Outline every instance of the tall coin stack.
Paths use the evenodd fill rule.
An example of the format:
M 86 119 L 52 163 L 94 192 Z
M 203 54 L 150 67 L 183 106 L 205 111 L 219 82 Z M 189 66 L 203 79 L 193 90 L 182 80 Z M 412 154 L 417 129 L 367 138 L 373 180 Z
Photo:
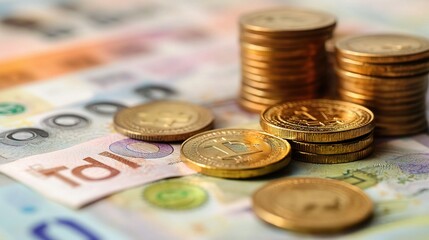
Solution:
M 325 43 L 331 36 L 336 24 L 335 17 L 326 13 L 300 9 L 284 8 L 262 11 L 248 14 L 241 17 L 240 22 L 240 32 L 241 50 L 242 84 L 239 102 L 242 107 L 251 111 L 260 112 L 269 106 L 280 102 L 292 100 L 311 99 L 319 96 L 322 82 L 326 75 L 327 63 L 327 54 L 325 48 Z
M 336 73 L 338 81 L 338 94 L 340 99 L 363 105 L 371 109 L 375 113 L 376 134 L 382 136 L 399 136 L 419 133 L 427 129 L 425 102 L 428 81 L 429 63 L 429 40 L 420 37 L 394 34 L 376 34 L 351 37 L 340 40 L 336 43 Z

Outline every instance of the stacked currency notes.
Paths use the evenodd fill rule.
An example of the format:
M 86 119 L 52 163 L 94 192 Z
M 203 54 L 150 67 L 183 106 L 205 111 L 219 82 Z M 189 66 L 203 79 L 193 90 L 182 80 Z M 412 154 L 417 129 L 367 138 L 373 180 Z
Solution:
M 386 136 L 399 136 L 419 133 L 427 129 L 425 107 L 429 67 L 429 40 L 421 37 L 407 35 L 387 34 L 374 34 L 347 38 L 340 40 L 336 43 L 336 55 L 337 73 L 339 86 L 338 93 L 341 99 L 364 105 L 373 110 L 376 116 L 376 134 Z
M 327 56 L 324 43 L 331 37 L 336 24 L 335 17 L 327 13 L 304 9 L 288 8 L 279 8 L 251 13 L 240 17 L 240 34 L 242 81 L 240 97 L 240 104 L 246 109 L 258 112 L 273 104 L 288 100 L 308 99 L 320 96 L 321 85 L 325 82 L 327 66 Z

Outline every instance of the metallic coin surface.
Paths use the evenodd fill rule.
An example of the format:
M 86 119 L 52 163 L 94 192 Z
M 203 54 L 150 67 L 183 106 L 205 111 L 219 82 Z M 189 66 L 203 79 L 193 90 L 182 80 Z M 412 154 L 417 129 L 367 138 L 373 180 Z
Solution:
M 190 103 L 177 101 L 155 101 L 133 107 L 120 110 L 114 117 L 114 128 L 120 133 L 132 138 L 150 141 L 179 141 L 184 140 L 193 135 L 202 131 L 211 129 L 213 127 L 214 117 L 211 111 L 205 108 Z
M 181 147 L 181 159 L 191 168 L 200 173 L 217 177 L 234 178 L 248 178 L 267 174 L 284 167 L 290 162 L 291 148 L 288 142 L 284 140 L 261 131 L 246 129 L 219 129 L 198 134 L 186 140 Z
M 294 8 L 278 8 L 251 13 L 242 16 L 239 21 L 241 26 L 246 29 L 258 32 L 265 32 L 272 33 L 270 32 L 299 31 L 308 31 L 326 28 L 334 26 L 336 22 L 335 17 L 327 13 Z
M 312 163 L 323 164 L 335 164 L 351 162 L 359 160 L 364 158 L 370 155 L 373 151 L 373 146 L 371 145 L 355 152 L 350 152 L 339 154 L 316 154 L 307 152 L 299 151 L 293 151 L 292 155 L 292 159 L 299 161 Z
M 256 191 L 252 196 L 253 210 L 256 215 L 264 221 L 278 227 L 294 231 L 317 233 L 331 233 L 345 230 L 361 223 L 370 218 L 373 212 L 373 204 L 371 200 L 361 189 L 357 187 L 342 181 L 330 179 L 303 177 L 299 178 L 285 178 L 270 182 Z
M 429 40 L 425 38 L 414 36 L 394 34 L 374 34 L 372 35 L 365 35 L 345 38 L 336 42 L 336 49 L 342 56 L 359 61 L 379 63 L 396 63 L 417 60 L 429 57 Z
M 310 100 L 287 102 L 281 103 L 271 106 L 261 113 L 261 119 L 260 123 L 263 130 L 267 132 L 286 139 L 308 142 L 333 142 L 342 141 L 358 137 L 366 134 L 373 130 L 374 126 L 374 114 L 368 109 L 359 105 L 342 101 L 323 99 L 315 99 Z
M 316 154 L 329 155 L 342 154 L 347 153 L 356 152 L 365 148 L 369 147 L 373 142 L 373 134 L 372 132 L 357 138 L 339 142 L 325 143 L 311 143 L 295 141 L 289 141 L 294 151 L 298 151 Z

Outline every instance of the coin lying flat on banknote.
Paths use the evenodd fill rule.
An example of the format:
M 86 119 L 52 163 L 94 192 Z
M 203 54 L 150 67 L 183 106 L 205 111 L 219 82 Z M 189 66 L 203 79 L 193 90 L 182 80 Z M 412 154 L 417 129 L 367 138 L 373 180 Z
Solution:
M 211 111 L 205 108 L 189 103 L 177 101 L 156 101 L 121 110 L 115 115 L 114 122 L 114 127 L 118 132 L 131 138 L 149 141 L 179 141 L 184 140 L 195 134 L 213 128 L 214 116 Z
M 290 162 L 291 148 L 287 141 L 260 131 L 247 129 L 219 129 L 201 133 L 190 138 L 183 143 L 181 149 L 181 158 L 190 168 L 203 174 L 220 177 L 231 178 L 248 178 L 267 174 L 283 168 Z
M 368 133 L 373 130 L 374 115 L 370 110 L 359 105 L 342 101 L 322 99 L 286 102 L 274 105 L 270 107 L 261 113 L 261 119 L 260 123 L 263 130 L 280 137 L 292 140 L 311 142 L 331 142 L 347 140 L 361 136 Z
M 300 177 L 302 178 L 286 178 L 270 182 L 258 190 L 253 195 L 253 209 L 256 215 L 266 222 L 282 228 L 297 231 L 317 233 L 325 233 L 341 231 L 354 226 L 368 219 L 372 214 L 373 210 L 373 206 L 372 202 L 360 188 L 344 182 L 330 179 Z

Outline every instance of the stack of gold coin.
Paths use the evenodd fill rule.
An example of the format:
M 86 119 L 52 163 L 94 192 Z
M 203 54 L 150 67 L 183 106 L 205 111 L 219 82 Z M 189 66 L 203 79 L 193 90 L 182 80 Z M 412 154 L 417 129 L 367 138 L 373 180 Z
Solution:
M 428 80 L 429 64 L 429 39 L 413 36 L 392 34 L 376 34 L 351 37 L 336 41 L 336 73 L 338 81 L 338 94 L 340 99 L 364 105 L 371 109 L 376 116 L 376 134 L 384 136 L 397 136 L 414 134 L 424 131 L 427 127 L 425 112 L 425 103 Z
M 326 74 L 327 64 L 327 58 L 325 43 L 331 36 L 336 24 L 335 17 L 326 13 L 308 10 L 291 8 L 282 8 L 250 13 L 240 18 L 240 28 L 242 80 L 242 84 L 239 102 L 241 106 L 248 110 L 260 112 L 270 105 L 288 100 L 310 99 L 320 95 L 320 86 Z
M 294 231 L 317 233 L 333 233 L 346 230 L 356 226 L 367 220 L 372 216 L 373 210 L 373 204 L 370 198 L 359 188 L 350 184 L 341 181 L 329 179 L 304 177 L 306 178 L 286 178 L 270 182 L 256 191 L 253 195 L 253 210 L 257 216 L 267 223 L 274 225 L 278 227 Z
M 131 138 L 149 141 L 169 142 L 170 141 L 182 141 L 189 137 L 201 132 L 212 129 L 214 124 L 214 116 L 210 110 L 190 103 L 177 101 L 155 101 L 128 108 L 125 108 L 116 113 L 114 120 L 114 127 L 118 132 Z
M 187 139 L 181 146 L 181 159 L 191 168 L 200 173 L 212 176 L 228 178 L 249 178 L 264 175 L 278 170 L 288 165 L 291 159 L 291 148 L 288 142 L 282 139 L 260 131 L 248 129 L 219 129 L 201 133 Z
M 280 103 L 270 107 L 261 113 L 261 118 L 260 123 L 263 130 L 284 139 L 290 140 L 292 148 L 292 158 L 296 160 L 315 163 L 340 163 L 349 162 L 361 159 L 371 154 L 372 150 L 374 122 L 374 116 L 371 110 L 356 104 L 342 101 L 322 99 L 313 99 Z

